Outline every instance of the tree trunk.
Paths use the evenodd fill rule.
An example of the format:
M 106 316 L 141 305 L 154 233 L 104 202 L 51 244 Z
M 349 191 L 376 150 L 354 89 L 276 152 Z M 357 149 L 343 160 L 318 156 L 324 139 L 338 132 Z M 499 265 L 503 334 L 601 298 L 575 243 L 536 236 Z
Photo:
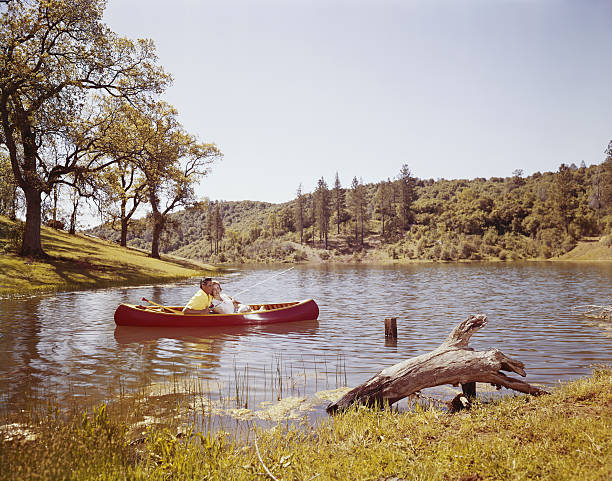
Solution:
M 364 219 L 362 214 L 360 225 L 360 235 L 361 245 L 363 248 L 364 244 Z
M 127 247 L 127 236 L 128 224 L 128 220 L 126 217 L 122 217 L 121 220 L 121 231 L 120 246 L 125 247 Z
M 57 210 L 58 194 L 57 190 L 58 190 L 57 184 L 53 189 L 53 216 L 52 221 L 53 219 L 53 228 L 57 228 Z
M 151 257 L 158 259 L 160 259 L 159 248 L 159 241 L 164 225 L 164 220 L 162 214 L 159 212 L 153 212 L 152 240 L 151 253 Z
M 499 388 L 503 387 L 534 395 L 547 393 L 546 392 L 521 380 L 506 376 L 501 371 L 515 372 L 525 377 L 524 363 L 509 358 L 496 348 L 478 353 L 468 346 L 468 341 L 473 334 L 487 324 L 487 318 L 483 315 L 471 316 L 458 325 L 438 348 L 429 353 L 403 361 L 382 371 L 372 378 L 349 392 L 327 408 L 328 412 L 334 412 L 345 409 L 353 403 L 381 406 L 394 403 L 425 388 L 446 384 L 456 385 L 477 382 L 489 383 Z
M 47 257 L 41 246 L 41 192 L 33 188 L 28 188 L 23 190 L 26 200 L 26 219 L 21 248 L 20 255 L 24 257 L 28 257 L 43 258 Z
M 76 209 L 71 215 L 70 225 L 68 233 L 71 235 L 75 235 L 76 233 Z
M 74 235 L 75 235 L 76 231 L 76 225 L 77 221 L 78 209 L 79 199 L 77 198 L 73 203 L 73 210 L 71 214 L 70 223 L 69 234 Z
M 120 246 L 125 247 L 127 246 L 127 237 L 128 219 L 126 213 L 127 200 L 122 199 L 120 207 L 120 219 L 121 227 Z
M 160 237 L 164 227 L 165 219 L 164 215 L 159 211 L 159 199 L 154 191 L 150 191 L 149 200 L 152 211 L 152 236 L 151 257 L 153 258 L 160 259 L 159 246 Z

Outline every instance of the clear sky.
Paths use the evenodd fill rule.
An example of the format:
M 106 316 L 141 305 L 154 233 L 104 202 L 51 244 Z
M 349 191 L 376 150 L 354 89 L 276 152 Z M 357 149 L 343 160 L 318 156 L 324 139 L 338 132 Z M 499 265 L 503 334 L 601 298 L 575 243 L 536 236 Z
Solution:
M 321 176 L 331 185 L 337 170 L 344 187 L 356 176 L 369 183 L 396 176 L 404 162 L 418 178 L 463 178 L 509 176 L 517 168 L 526 173 L 557 170 L 561 163 L 602 163 L 604 150 L 612 137 L 612 1 L 587 0 L 558 1 L 548 0 L 307 0 L 109 0 L 104 20 L 116 33 L 132 38 L 152 38 L 157 46 L 160 62 L 175 78 L 164 98 L 178 109 L 183 126 L 201 140 L 216 143 L 225 155 L 198 189 L 199 196 L 225 200 L 258 200 L 278 203 L 293 199 L 299 183 L 309 193 Z

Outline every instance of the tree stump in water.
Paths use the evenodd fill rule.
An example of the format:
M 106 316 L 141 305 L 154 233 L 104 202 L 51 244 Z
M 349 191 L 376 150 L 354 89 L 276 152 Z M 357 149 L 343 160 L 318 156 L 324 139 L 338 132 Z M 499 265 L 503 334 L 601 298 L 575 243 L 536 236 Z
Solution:
M 487 325 L 487 317 L 481 314 L 471 316 L 456 327 L 439 347 L 429 353 L 403 361 L 382 371 L 364 383 L 350 391 L 337 401 L 328 406 L 327 411 L 331 413 L 345 409 L 354 403 L 377 405 L 392 404 L 425 388 L 446 384 L 463 385 L 478 382 L 489 383 L 499 388 L 503 387 L 534 395 L 545 394 L 546 392 L 519 379 L 511 378 L 500 371 L 513 372 L 525 376 L 524 366 L 522 362 L 509 358 L 497 349 L 478 352 L 467 346 L 472 334 Z
M 396 339 L 397 337 L 397 318 L 393 317 L 394 318 L 385 318 L 385 337 L 388 338 Z

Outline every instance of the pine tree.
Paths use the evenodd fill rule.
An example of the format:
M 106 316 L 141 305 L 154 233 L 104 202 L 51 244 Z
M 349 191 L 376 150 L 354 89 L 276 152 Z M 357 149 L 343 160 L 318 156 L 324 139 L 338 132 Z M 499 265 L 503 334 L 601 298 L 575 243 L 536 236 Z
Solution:
M 336 215 L 337 233 L 339 236 L 340 232 L 340 225 L 345 215 L 346 204 L 345 199 L 345 193 L 344 189 L 342 189 L 339 177 L 338 172 L 336 172 L 334 186 L 331 193 L 332 197 L 333 207 Z
M 577 204 L 577 186 L 574 179 L 573 170 L 565 164 L 561 164 L 558 171 L 555 176 L 553 183 L 551 195 L 551 200 L 553 209 L 553 215 L 558 226 L 564 229 L 568 234 L 570 224 L 573 219 Z
M 295 223 L 296 231 L 298 231 L 300 236 L 300 244 L 303 244 L 304 214 L 305 204 L 304 196 L 302 192 L 302 186 L 300 182 L 296 193 L 295 212 L 294 210 L 295 218 Z
M 399 216 L 403 230 L 407 230 L 409 228 L 412 221 L 412 213 L 411 209 L 412 203 L 416 200 L 415 181 L 407 164 L 403 164 L 398 175 L 399 199 Z
M 380 215 L 381 223 L 381 236 L 385 237 L 385 223 L 392 214 L 393 212 L 393 187 L 390 180 L 385 181 L 381 181 L 377 189 L 375 199 L 375 212 Z
M 213 246 L 215 227 L 216 223 L 215 216 L 215 203 L 211 201 L 208 205 L 206 220 L 205 238 L 210 242 L 210 253 L 212 256 L 213 250 Z
M 277 216 L 275 212 L 273 212 L 269 214 L 267 221 L 271 238 L 274 238 L 276 235 L 276 229 L 278 221 L 277 220 Z
M 318 182 L 314 197 L 314 203 L 315 219 L 319 232 L 320 240 L 324 240 L 325 249 L 328 249 L 328 240 L 329 222 L 331 214 L 330 207 L 330 196 L 328 188 L 323 176 Z
M 610 141 L 606 150 L 606 160 L 602 163 L 601 167 L 602 173 L 602 201 L 604 206 L 610 214 L 612 210 L 612 141 Z
M 223 220 L 220 211 L 219 203 L 217 202 L 215 206 L 214 215 L 214 226 L 215 248 L 215 253 L 219 255 L 219 247 L 221 243 L 223 237 L 225 233 L 225 229 L 223 224 Z
M 351 218 L 353 219 L 355 231 L 355 241 L 360 243 L 363 247 L 367 220 L 367 195 L 365 187 L 361 181 L 354 177 L 349 195 L 349 206 Z

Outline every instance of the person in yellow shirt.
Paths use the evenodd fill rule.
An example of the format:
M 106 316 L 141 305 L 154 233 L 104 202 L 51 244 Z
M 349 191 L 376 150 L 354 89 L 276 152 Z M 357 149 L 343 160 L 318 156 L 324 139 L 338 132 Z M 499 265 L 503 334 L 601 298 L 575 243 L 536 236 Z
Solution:
M 210 308 L 213 298 L 212 294 L 213 292 L 213 282 L 211 278 L 205 278 L 200 281 L 200 288 L 189 301 L 182 311 L 185 314 L 210 314 Z

